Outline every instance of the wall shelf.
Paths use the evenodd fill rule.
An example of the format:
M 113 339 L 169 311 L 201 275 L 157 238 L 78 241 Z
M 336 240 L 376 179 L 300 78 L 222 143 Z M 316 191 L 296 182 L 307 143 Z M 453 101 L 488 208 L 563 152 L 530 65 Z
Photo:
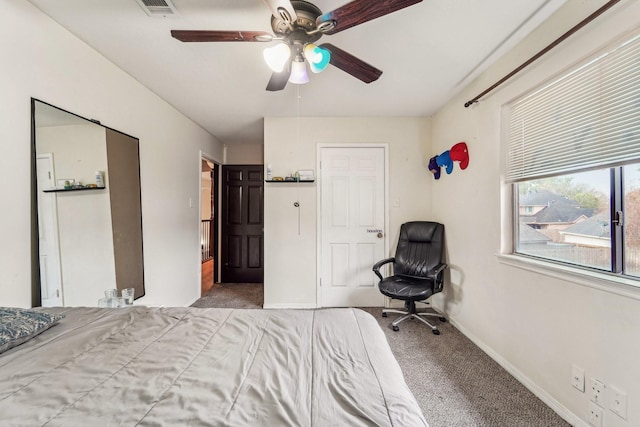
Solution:
M 96 190 L 102 190 L 106 188 L 107 187 L 104 186 L 100 187 L 88 187 L 68 188 L 69 189 L 62 188 L 53 188 L 44 190 L 42 191 L 46 193 L 59 192 L 70 192 L 75 191 Z
M 265 182 L 270 183 L 276 183 L 280 184 L 284 183 L 291 184 L 297 184 L 312 183 L 316 181 L 314 180 L 309 180 L 293 181 L 289 181 L 281 180 L 283 181 L 271 180 L 265 180 Z

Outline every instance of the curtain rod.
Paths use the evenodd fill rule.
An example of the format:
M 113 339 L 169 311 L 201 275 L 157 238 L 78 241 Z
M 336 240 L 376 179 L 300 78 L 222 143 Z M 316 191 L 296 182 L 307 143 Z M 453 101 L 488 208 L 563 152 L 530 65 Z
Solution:
M 606 11 L 621 0 L 610 0 L 603 6 L 590 15 L 572 28 L 525 62 L 497 82 L 475 97 L 464 104 L 465 108 L 466 108 L 477 102 L 482 97 L 496 88 L 516 74 L 552 49 L 566 39 Z

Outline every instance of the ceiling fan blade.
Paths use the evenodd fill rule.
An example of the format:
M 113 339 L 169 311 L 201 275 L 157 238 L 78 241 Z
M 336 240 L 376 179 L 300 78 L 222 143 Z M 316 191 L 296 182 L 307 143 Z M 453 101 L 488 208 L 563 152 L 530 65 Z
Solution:
M 297 19 L 297 15 L 294 8 L 289 0 L 264 0 L 271 10 L 274 17 L 281 19 L 286 22 L 293 22 Z
M 172 30 L 171 33 L 172 37 L 184 42 L 234 42 L 238 41 L 247 42 L 265 42 L 272 41 L 274 37 L 273 35 L 267 32 L 257 31 L 213 31 L 191 30 Z
M 267 91 L 279 91 L 284 89 L 289 79 L 290 75 L 290 69 L 286 69 L 281 72 L 274 72 L 271 77 L 266 88 Z
M 320 28 L 322 23 L 334 21 L 336 25 L 323 33 L 327 34 L 333 34 L 374 19 L 389 14 L 420 2 L 423 0 L 381 0 L 377 1 L 365 0 L 354 0 L 332 11 L 319 16 L 316 20 L 317 27 Z
M 381 76 L 382 71 L 372 66 L 356 57 L 329 43 L 325 43 L 319 46 L 328 49 L 331 53 L 330 64 L 340 69 L 366 83 L 370 83 L 377 80 Z

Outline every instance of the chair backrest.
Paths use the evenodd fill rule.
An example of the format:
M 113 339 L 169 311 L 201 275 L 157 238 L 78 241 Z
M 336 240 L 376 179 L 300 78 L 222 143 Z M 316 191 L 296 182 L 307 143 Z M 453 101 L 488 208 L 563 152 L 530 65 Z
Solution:
M 412 276 L 423 277 L 427 276 L 427 273 L 443 261 L 444 257 L 444 225 L 436 222 L 423 221 L 407 222 L 401 226 L 399 239 L 395 255 L 394 274 L 400 274 Z

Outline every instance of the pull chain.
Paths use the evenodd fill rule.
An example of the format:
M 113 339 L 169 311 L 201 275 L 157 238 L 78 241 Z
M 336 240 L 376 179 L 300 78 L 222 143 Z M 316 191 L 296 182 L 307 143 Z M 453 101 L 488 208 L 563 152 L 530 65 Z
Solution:
M 296 85 L 296 147 L 297 151 L 296 156 L 296 168 L 295 176 L 298 176 L 297 170 L 299 170 L 300 154 L 300 127 L 299 123 L 300 115 L 300 85 Z M 296 200 L 294 203 L 294 207 L 296 207 L 298 216 L 298 235 L 301 235 L 301 223 L 299 188 L 299 177 L 296 183 Z

